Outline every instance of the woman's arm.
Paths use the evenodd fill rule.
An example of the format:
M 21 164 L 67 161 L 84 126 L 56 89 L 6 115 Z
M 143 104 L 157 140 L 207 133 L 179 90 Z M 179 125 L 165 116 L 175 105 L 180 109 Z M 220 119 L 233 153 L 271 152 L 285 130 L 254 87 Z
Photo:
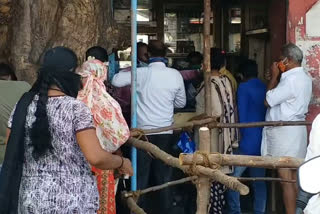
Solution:
M 107 152 L 101 148 L 99 141 L 96 135 L 96 131 L 93 129 L 87 129 L 76 133 L 76 135 L 78 143 L 84 155 L 90 164 L 95 167 L 103 170 L 116 169 L 121 169 L 122 172 L 126 174 L 132 175 L 134 173 L 133 172 L 130 160 L 121 157 L 117 155 L 114 155 L 108 152 Z

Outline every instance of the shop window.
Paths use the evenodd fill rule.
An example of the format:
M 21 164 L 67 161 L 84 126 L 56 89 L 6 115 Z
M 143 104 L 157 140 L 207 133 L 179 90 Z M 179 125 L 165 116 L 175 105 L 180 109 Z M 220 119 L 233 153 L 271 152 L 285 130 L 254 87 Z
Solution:
M 239 8 L 230 8 L 229 11 L 229 22 L 228 26 L 229 34 L 228 38 L 229 42 L 228 47 L 228 52 L 231 53 L 236 53 L 240 52 L 241 46 L 241 9 Z
M 186 54 L 196 50 L 201 51 L 202 47 L 203 20 L 202 11 L 197 11 L 191 10 L 189 11 L 182 11 L 166 12 L 164 18 L 164 37 L 165 43 L 169 45 L 170 52 L 175 53 L 179 53 Z
M 113 1 L 114 15 L 114 19 L 119 23 L 130 23 L 131 19 L 131 10 L 130 12 L 131 6 L 131 0 L 115 0 Z M 152 21 L 152 0 L 138 0 L 137 19 L 138 23 L 146 23 Z

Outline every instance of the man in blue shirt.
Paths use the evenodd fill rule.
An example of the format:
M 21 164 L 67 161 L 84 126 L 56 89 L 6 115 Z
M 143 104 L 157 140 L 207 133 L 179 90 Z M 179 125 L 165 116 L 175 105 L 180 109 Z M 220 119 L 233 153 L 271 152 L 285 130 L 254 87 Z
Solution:
M 252 60 L 247 60 L 240 66 L 240 70 L 244 78 L 244 82 L 240 84 L 237 94 L 237 100 L 239 115 L 239 119 L 241 123 L 265 121 L 266 109 L 264 103 L 266 92 L 266 86 L 262 81 L 257 78 L 258 74 L 258 67 L 256 62 Z M 238 151 L 234 154 L 261 156 L 261 152 L 262 128 L 258 127 L 259 128 L 244 128 L 240 129 L 241 136 L 240 147 Z M 267 195 L 266 186 L 265 182 L 258 181 L 260 182 L 253 182 L 254 204 L 254 214 L 265 214 Z M 240 201 L 240 196 L 238 192 L 232 191 L 227 192 L 228 206 L 228 214 L 241 214 Z M 265 177 L 265 169 L 252 168 L 248 168 L 251 177 Z M 234 170 L 233 176 L 237 177 L 241 177 L 244 172 L 247 168 L 245 167 L 235 167 Z

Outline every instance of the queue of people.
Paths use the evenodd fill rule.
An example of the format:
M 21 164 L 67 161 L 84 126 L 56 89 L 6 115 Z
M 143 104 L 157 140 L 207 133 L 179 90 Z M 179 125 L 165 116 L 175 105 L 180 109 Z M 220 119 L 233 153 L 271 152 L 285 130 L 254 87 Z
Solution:
M 132 175 L 133 171 L 130 160 L 124 157 L 125 144 L 131 134 L 127 124 L 130 124 L 131 68 L 124 69 L 114 75 L 109 82 L 107 50 L 97 46 L 89 49 L 86 53 L 86 62 L 79 66 L 76 56 L 72 50 L 64 47 L 58 47 L 48 50 L 43 56 L 37 79 L 32 88 L 25 82 L 15 81 L 13 70 L 7 64 L 0 64 L 0 124 L 0 165 L 2 161 L 6 143 L 6 152 L 0 178 L 0 214 L 10 210 L 16 210 L 20 213 L 83 213 L 116 214 L 116 203 L 117 181 L 120 175 Z M 240 66 L 241 82 L 237 82 L 232 73 L 226 69 L 226 53 L 220 49 L 215 48 L 211 50 L 211 116 L 216 117 L 223 123 L 273 121 L 304 121 L 312 93 L 312 82 L 301 66 L 304 54 L 296 45 L 289 44 L 282 47 L 280 61 L 272 64 L 271 79 L 266 86 L 258 77 L 258 64 L 253 60 L 245 60 Z M 201 68 L 203 57 L 199 52 L 191 53 L 188 57 L 189 68 L 180 71 L 168 67 L 167 48 L 161 41 L 152 41 L 148 44 L 138 43 L 137 93 L 138 97 L 137 110 L 137 128 L 143 130 L 166 127 L 173 124 L 175 110 L 190 106 L 195 107 L 197 115 L 194 119 L 203 117 L 205 110 L 205 94 Z M 304 158 L 307 151 L 307 132 L 304 126 L 289 127 L 237 128 L 211 129 L 211 153 L 263 156 L 286 156 Z M 144 189 L 155 185 L 159 185 L 172 180 L 173 168 L 143 152 L 138 150 L 138 189 Z M 240 195 L 215 182 L 211 185 L 210 214 L 218 214 L 222 213 L 241 214 Z M 172 213 L 172 194 L 168 188 L 147 196 L 141 196 L 138 203 L 147 213 Z M 266 214 L 267 200 L 266 182 L 256 181 L 252 183 L 254 199 L 253 208 L 255 214 Z M 172 130 L 161 133 L 146 135 L 148 141 L 170 154 L 175 141 Z M 287 214 L 295 213 L 295 202 L 298 190 L 294 184 L 282 184 L 283 198 Z M 232 176 L 241 177 L 247 170 L 252 177 L 263 177 L 267 174 L 264 169 L 237 167 L 227 167 L 220 169 L 225 173 Z M 292 170 L 279 170 L 278 174 L 281 179 L 295 180 L 297 174 Z M 193 136 L 198 143 L 197 129 Z

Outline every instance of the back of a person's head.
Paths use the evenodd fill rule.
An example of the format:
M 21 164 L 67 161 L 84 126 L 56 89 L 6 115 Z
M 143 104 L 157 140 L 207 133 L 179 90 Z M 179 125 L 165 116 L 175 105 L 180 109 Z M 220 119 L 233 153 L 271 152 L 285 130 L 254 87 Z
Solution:
M 153 40 L 155 41 L 150 41 L 148 47 L 148 51 L 151 57 L 165 57 L 167 52 L 167 48 L 165 44 L 159 40 Z
M 86 59 L 87 61 L 89 57 L 94 57 L 96 59 L 101 61 L 102 62 L 107 62 L 108 60 L 108 52 L 103 48 L 99 46 L 95 46 L 90 48 L 89 48 L 86 53 Z
M 258 76 L 258 66 L 255 60 L 252 60 L 248 59 L 244 61 L 240 64 L 240 73 L 242 73 L 244 78 L 246 79 L 253 78 L 257 78 Z
M 287 58 L 293 61 L 298 64 L 301 64 L 303 60 L 303 51 L 296 45 L 292 43 L 291 43 L 284 45 L 281 50 L 282 56 Z
M 0 63 L 0 80 L 17 80 L 16 75 L 15 75 L 14 71 L 11 66 L 5 63 Z
M 148 51 L 148 46 L 147 44 L 142 42 L 138 42 L 137 45 L 137 54 L 138 62 L 141 62 L 148 63 L 149 58 Z
M 187 61 L 190 63 L 199 64 L 201 64 L 203 60 L 203 57 L 201 53 L 199 52 L 194 51 L 194 52 L 189 53 L 187 57 Z
M 48 92 L 53 86 L 68 96 L 76 98 L 78 93 L 81 88 L 81 77 L 74 72 L 77 66 L 77 56 L 72 50 L 64 47 L 57 47 L 46 51 L 43 57 L 41 67 L 38 72 L 38 76 L 36 81 L 31 90 L 31 92 L 38 94 L 39 98 L 37 102 L 37 108 L 35 114 L 36 120 L 33 124 L 31 131 L 31 138 L 33 149 L 33 157 L 37 159 L 53 149 L 51 142 L 51 134 L 49 130 L 49 122 L 46 108 L 48 100 Z
M 211 69 L 216 70 L 220 70 L 224 65 L 225 67 L 226 55 L 225 57 L 225 52 L 222 50 L 218 48 L 212 48 L 211 51 L 211 57 L 210 55 L 211 61 L 210 59 L 211 63 Z
M 148 46 L 149 45 L 143 42 L 138 42 L 137 45 L 137 49 L 144 47 L 146 47 L 147 49 Z

